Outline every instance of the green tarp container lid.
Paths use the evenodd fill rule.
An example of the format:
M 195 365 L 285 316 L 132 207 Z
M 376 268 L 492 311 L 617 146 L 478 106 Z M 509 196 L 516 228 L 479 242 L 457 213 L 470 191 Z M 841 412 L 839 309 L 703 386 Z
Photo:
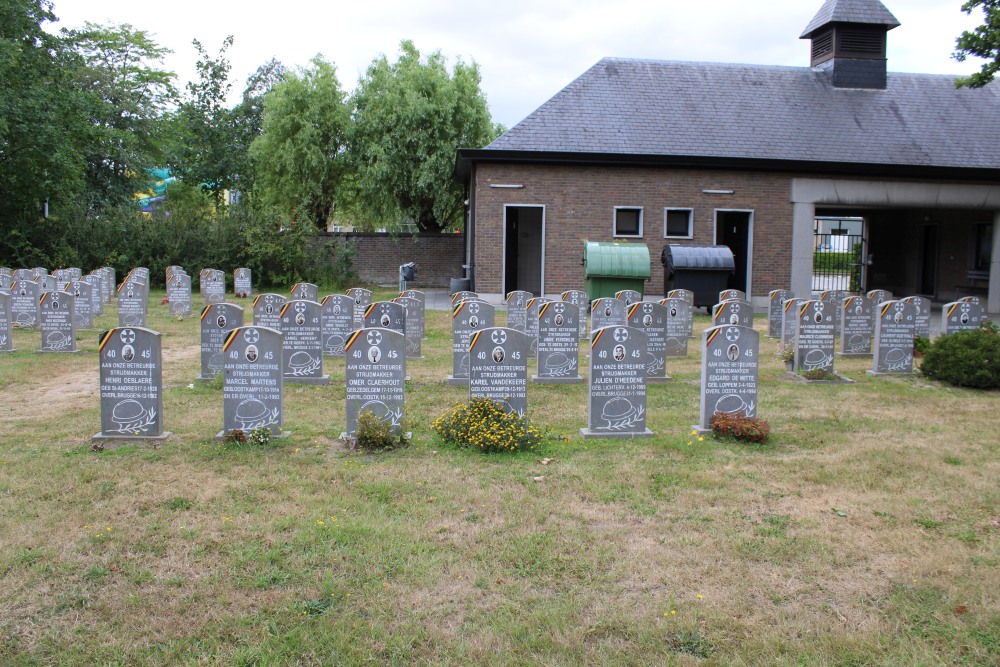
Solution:
M 584 252 L 585 277 L 605 276 L 648 279 L 651 274 L 650 258 L 647 246 L 642 243 L 626 243 L 586 242 Z

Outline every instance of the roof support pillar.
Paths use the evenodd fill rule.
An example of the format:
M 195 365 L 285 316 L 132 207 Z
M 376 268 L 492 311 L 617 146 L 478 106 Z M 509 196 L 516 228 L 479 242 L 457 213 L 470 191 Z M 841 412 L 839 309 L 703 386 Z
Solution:
M 794 202 L 793 207 L 792 247 L 790 272 L 791 278 L 790 287 L 796 297 L 806 299 L 811 298 L 814 246 L 815 204 L 811 202 Z
M 990 313 L 1000 313 L 1000 211 L 994 211 L 992 235 L 992 251 L 990 269 L 989 287 L 987 303 L 987 311 Z

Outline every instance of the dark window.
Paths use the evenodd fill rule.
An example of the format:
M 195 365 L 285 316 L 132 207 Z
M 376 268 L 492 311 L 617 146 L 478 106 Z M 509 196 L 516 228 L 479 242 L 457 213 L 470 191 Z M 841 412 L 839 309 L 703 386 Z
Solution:
M 615 207 L 614 236 L 619 237 L 642 237 L 642 208 L 633 208 Z
M 992 244 L 993 224 L 975 224 L 973 264 L 973 271 L 989 272 L 992 254 Z
M 666 209 L 665 218 L 665 238 L 693 238 L 693 227 L 692 223 L 693 211 L 690 209 Z

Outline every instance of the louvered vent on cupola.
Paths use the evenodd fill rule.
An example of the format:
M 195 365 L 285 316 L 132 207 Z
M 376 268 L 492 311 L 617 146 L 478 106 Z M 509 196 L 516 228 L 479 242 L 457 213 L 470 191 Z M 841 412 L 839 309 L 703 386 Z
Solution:
M 845 88 L 886 88 L 886 50 L 887 32 L 901 24 L 878 0 L 827 0 L 820 11 L 800 37 L 811 40 L 811 66 L 829 70 L 833 86 Z

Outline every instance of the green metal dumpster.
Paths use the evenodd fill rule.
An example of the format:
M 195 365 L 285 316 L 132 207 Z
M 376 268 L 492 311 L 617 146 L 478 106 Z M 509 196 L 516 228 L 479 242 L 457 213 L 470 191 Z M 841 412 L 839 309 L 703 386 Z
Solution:
M 613 297 L 617 291 L 629 289 L 644 294 L 644 282 L 651 277 L 651 266 L 648 248 L 642 243 L 585 242 L 583 259 L 585 287 L 589 300 L 605 297 Z

